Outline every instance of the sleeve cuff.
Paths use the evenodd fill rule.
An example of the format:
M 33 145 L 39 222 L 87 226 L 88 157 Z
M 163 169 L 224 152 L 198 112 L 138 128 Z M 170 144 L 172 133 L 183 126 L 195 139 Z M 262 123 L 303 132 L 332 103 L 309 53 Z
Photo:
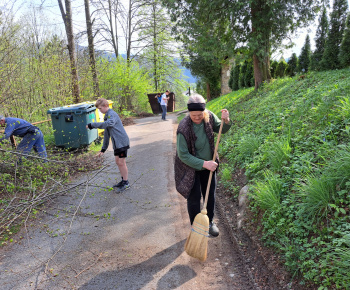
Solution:
M 228 124 L 227 124 L 224 122 L 225 125 L 231 126 L 233 124 L 232 119 L 230 119 Z
M 90 130 L 94 128 L 92 127 L 91 123 L 87 124 L 87 125 Z

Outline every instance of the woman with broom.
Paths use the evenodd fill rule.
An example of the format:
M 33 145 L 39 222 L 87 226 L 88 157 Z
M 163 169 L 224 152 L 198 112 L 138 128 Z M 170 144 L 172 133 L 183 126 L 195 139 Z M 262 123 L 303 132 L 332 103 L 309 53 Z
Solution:
M 221 120 L 213 113 L 205 109 L 205 101 L 203 97 L 197 94 L 191 94 L 187 105 L 189 113 L 180 123 L 177 130 L 177 148 L 175 160 L 175 181 L 177 191 L 187 199 L 187 205 L 191 226 L 195 218 L 201 211 L 200 207 L 202 195 L 204 197 L 206 192 L 210 171 L 213 172 L 207 203 L 207 213 L 209 220 L 209 234 L 215 237 L 219 235 L 219 230 L 213 221 L 215 202 L 216 178 L 216 170 L 218 166 L 218 158 L 213 159 L 214 149 L 214 132 L 218 132 L 223 119 L 222 133 L 227 132 L 231 126 L 228 109 L 221 110 Z

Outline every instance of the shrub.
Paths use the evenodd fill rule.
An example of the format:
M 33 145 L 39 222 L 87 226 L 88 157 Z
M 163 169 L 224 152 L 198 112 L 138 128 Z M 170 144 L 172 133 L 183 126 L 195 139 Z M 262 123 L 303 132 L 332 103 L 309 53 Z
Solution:
M 260 147 L 260 143 L 258 139 L 255 136 L 249 135 L 241 139 L 238 143 L 237 149 L 236 150 L 238 154 L 238 156 L 237 160 L 243 162 L 253 155 L 258 149 Z
M 251 195 L 261 209 L 265 210 L 269 212 L 273 211 L 279 208 L 281 204 L 282 184 L 280 178 L 276 175 L 269 171 L 266 171 L 264 175 L 266 180 L 262 181 L 257 181 L 252 190 Z
M 307 180 L 305 185 L 301 186 L 299 193 L 298 193 L 302 201 L 302 205 L 300 213 L 308 218 L 319 220 L 320 218 L 325 217 L 330 209 L 330 205 L 333 204 L 335 192 L 335 184 L 333 180 L 327 176 L 316 177 L 312 176 L 307 176 Z
M 278 172 L 281 170 L 282 166 L 286 164 L 290 157 L 291 148 L 289 140 L 282 140 L 284 141 L 279 141 L 274 143 L 267 147 L 269 148 L 266 154 L 272 169 L 276 172 Z
M 285 72 L 288 65 L 287 64 L 284 59 L 281 59 L 278 64 L 276 70 L 276 72 L 275 77 L 279 77 L 281 78 L 285 76 Z

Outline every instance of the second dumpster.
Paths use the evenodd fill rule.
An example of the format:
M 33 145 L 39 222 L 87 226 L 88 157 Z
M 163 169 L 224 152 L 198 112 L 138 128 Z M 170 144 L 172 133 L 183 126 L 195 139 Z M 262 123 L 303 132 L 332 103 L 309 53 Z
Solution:
M 92 104 L 79 104 L 70 106 L 53 108 L 46 112 L 51 115 L 53 130 L 54 128 L 54 134 L 55 142 L 56 146 L 72 149 L 82 147 L 90 144 L 97 139 L 98 135 L 98 130 L 88 130 L 86 127 L 87 123 L 96 122 L 96 107 Z

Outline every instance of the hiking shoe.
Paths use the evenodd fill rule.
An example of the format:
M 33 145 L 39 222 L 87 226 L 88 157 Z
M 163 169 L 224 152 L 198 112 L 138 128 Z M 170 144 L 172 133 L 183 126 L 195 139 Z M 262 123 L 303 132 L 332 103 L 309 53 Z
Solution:
M 123 178 L 120 182 L 114 185 L 113 184 L 113 188 L 117 188 L 122 186 L 123 184 Z
M 210 223 L 209 228 L 209 234 L 214 237 L 217 237 L 219 234 L 219 230 L 215 223 L 211 222 L 213 223 Z
M 122 185 L 116 188 L 117 193 L 123 192 L 124 191 L 129 188 L 130 188 L 130 185 L 128 181 L 122 181 Z

